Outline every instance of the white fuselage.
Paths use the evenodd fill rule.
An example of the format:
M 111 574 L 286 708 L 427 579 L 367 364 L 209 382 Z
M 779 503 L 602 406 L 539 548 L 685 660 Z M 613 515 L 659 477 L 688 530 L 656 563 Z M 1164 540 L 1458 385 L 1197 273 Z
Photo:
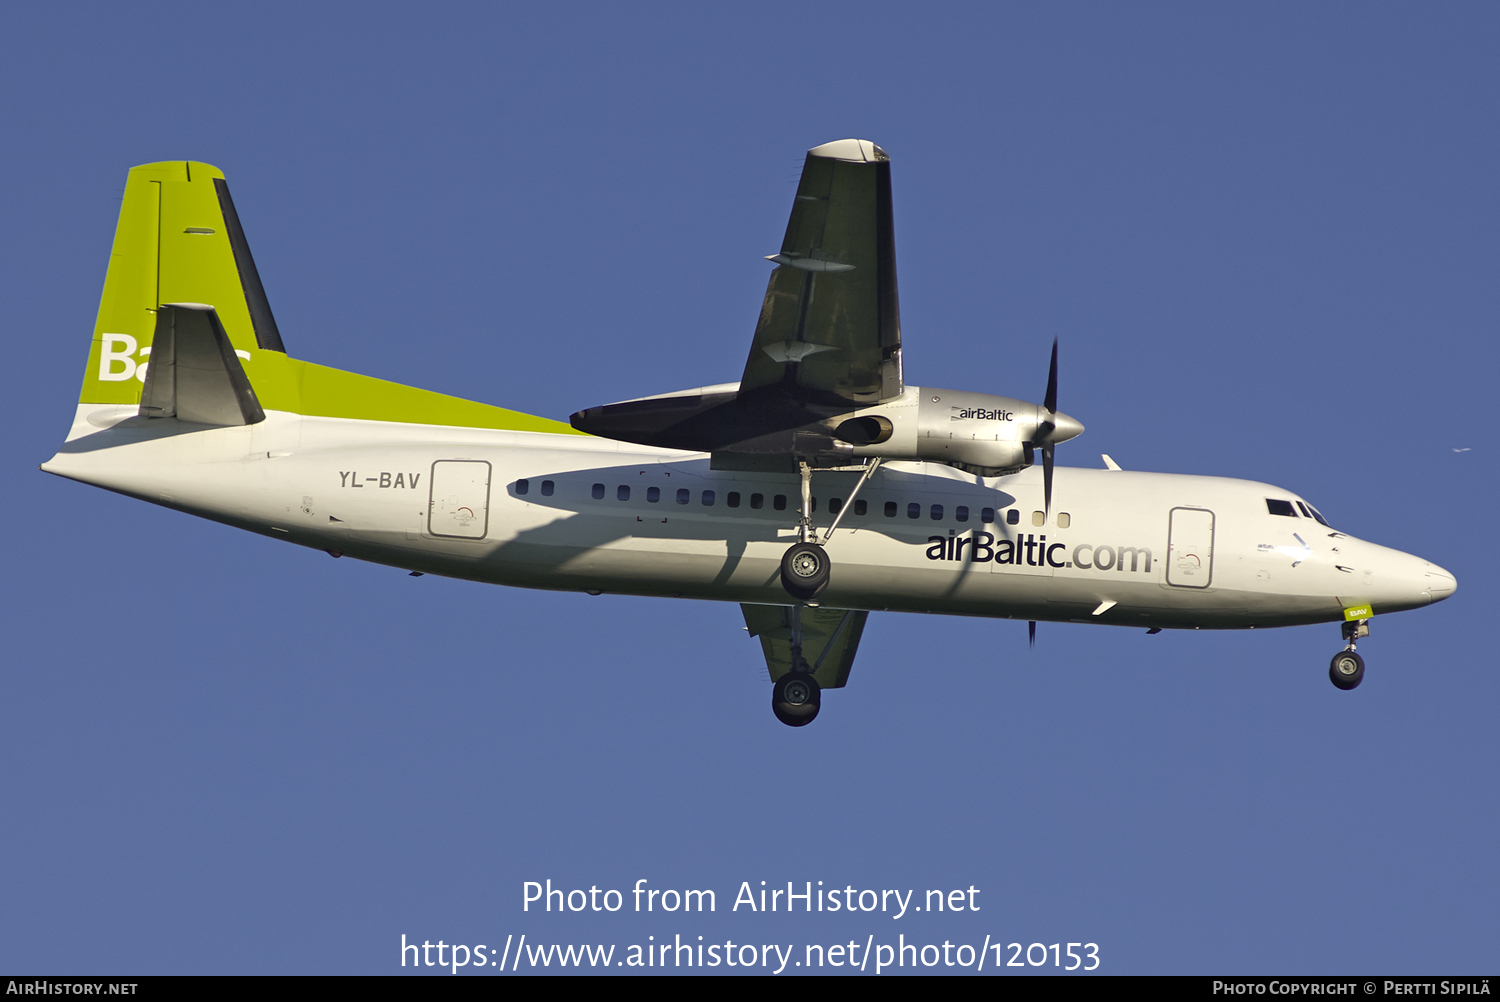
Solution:
M 535 588 L 790 604 L 779 582 L 780 557 L 796 536 L 800 486 L 797 476 L 711 470 L 709 457 L 587 437 L 312 417 L 276 412 L 248 427 L 208 428 L 134 417 L 134 407 L 82 404 L 67 442 L 43 470 L 291 542 L 390 565 L 466 579 Z M 1254 628 L 1342 620 L 1346 608 L 1370 604 L 1377 614 L 1419 607 L 1453 594 L 1453 576 L 1418 557 L 1347 536 L 1306 517 L 1270 515 L 1266 499 L 1302 500 L 1282 488 L 1234 479 L 1068 468 L 1056 469 L 1053 511 L 1044 517 L 1039 470 L 986 479 L 936 463 L 888 462 L 859 492 L 865 513 L 847 512 L 827 546 L 834 571 L 819 604 L 844 609 L 923 612 L 1170 628 Z M 826 472 L 814 476 L 815 527 L 830 525 L 829 500 L 847 500 L 858 474 Z

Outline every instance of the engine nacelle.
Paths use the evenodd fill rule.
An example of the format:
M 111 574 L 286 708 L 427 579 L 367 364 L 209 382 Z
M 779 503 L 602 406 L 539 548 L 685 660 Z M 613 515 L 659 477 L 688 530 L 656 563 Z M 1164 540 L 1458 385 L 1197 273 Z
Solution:
M 941 462 L 988 477 L 1016 471 L 1031 465 L 1034 434 L 1046 411 L 1037 405 L 1018 399 L 978 393 L 908 386 L 901 397 L 884 404 L 863 409 L 836 424 L 833 435 L 851 446 L 855 455 Z M 1065 435 L 1053 435 L 1056 442 L 1080 433 L 1083 426 L 1065 415 L 1056 415 L 1059 428 Z
M 1043 407 L 1018 399 L 977 393 L 907 386 L 900 396 L 884 403 L 841 414 L 834 404 L 807 405 L 772 395 L 759 400 L 755 410 L 738 406 L 738 384 L 723 384 L 589 408 L 571 415 L 572 426 L 591 434 L 658 447 L 713 453 L 716 468 L 733 469 L 792 468 L 795 457 L 806 457 L 819 466 L 841 465 L 856 457 L 942 462 L 976 474 L 994 476 L 1027 468 L 1031 463 L 1039 423 L 1048 415 Z M 1052 443 L 1063 442 L 1084 430 L 1077 421 L 1061 413 L 1053 415 Z

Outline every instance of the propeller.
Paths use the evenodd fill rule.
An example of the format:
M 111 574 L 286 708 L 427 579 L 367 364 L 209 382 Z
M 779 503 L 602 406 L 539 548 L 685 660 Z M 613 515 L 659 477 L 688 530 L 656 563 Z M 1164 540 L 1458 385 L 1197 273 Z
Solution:
M 1056 413 L 1058 350 L 1058 339 L 1054 338 L 1050 361 L 1048 382 L 1044 402 L 1048 417 L 1038 425 L 1037 436 L 1042 446 L 1043 458 L 1044 492 L 1044 511 L 1049 518 L 1052 492 L 1055 446 L 1051 438 L 1056 429 Z
M 1043 463 L 1044 495 L 1045 516 L 1049 517 L 1053 490 L 1054 451 L 1056 445 L 1075 437 L 1084 430 L 1082 424 L 1065 414 L 1057 412 L 1058 343 L 1055 337 L 1051 355 L 1048 382 L 1043 404 L 1045 415 L 1038 424 L 1033 434 L 1033 444 L 1041 447 Z

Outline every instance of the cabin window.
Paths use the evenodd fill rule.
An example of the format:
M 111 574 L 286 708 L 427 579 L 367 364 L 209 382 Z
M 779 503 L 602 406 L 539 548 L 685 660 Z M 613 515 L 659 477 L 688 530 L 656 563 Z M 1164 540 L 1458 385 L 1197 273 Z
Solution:
M 995 509 L 988 507 L 981 508 L 981 521 L 985 524 L 992 524 L 995 520 Z
M 965 506 L 957 506 L 955 510 L 955 517 L 958 522 L 967 522 L 969 519 L 969 509 Z
M 920 518 L 921 512 L 921 504 L 914 502 L 909 502 L 907 508 L 907 516 L 911 519 L 916 519 Z
M 619 485 L 616 492 L 617 500 L 622 501 L 627 501 L 630 499 L 631 489 L 628 485 Z
M 741 496 L 739 492 L 729 492 L 726 499 L 727 505 L 732 508 L 738 508 L 741 503 Z
M 655 503 L 660 501 L 660 491 L 659 487 L 653 486 L 648 488 L 647 493 L 647 498 L 648 502 Z
M 710 490 L 704 490 L 701 495 L 701 501 L 704 506 L 711 506 L 715 504 L 716 497 L 714 491 Z
M 895 517 L 898 512 L 898 506 L 896 501 L 887 501 L 884 506 L 884 515 L 887 517 Z
M 860 499 L 855 501 L 854 507 L 854 511 L 857 516 L 863 516 L 867 514 L 868 506 L 866 500 Z
M 529 481 L 526 479 L 520 479 L 515 482 L 515 493 L 518 495 L 526 495 L 529 490 Z
M 689 489 L 685 488 L 677 489 L 676 498 L 677 503 L 681 505 L 686 505 L 690 503 L 690 499 L 691 493 Z
M 764 502 L 764 496 L 759 493 L 752 493 L 750 501 L 750 507 L 753 509 L 759 509 L 763 508 Z
M 596 483 L 592 485 L 592 497 L 595 499 L 604 499 L 605 487 L 602 483 Z
M 778 494 L 773 497 L 773 508 L 778 511 L 785 510 L 787 503 L 786 496 Z
M 1059 528 L 1066 528 L 1070 527 L 1071 521 L 1071 517 L 1069 513 L 1060 513 L 1057 517 L 1056 523 Z
M 930 508 L 930 518 L 935 521 L 939 521 L 942 520 L 944 513 L 944 507 L 939 504 L 933 504 Z
M 832 498 L 829 502 L 829 514 L 836 514 L 840 513 L 843 507 L 843 500 L 839 498 Z
M 1297 518 L 1296 512 L 1291 502 L 1287 500 L 1275 499 L 1266 499 L 1266 504 L 1269 514 Z
M 544 480 L 541 484 L 540 493 L 544 496 L 552 496 L 554 493 L 555 485 L 552 480 Z
M 1046 514 L 1042 511 L 1034 511 L 1032 517 L 1032 522 L 1033 526 L 1040 527 L 1046 525 Z
M 1019 509 L 1012 508 L 1006 511 L 1006 523 L 1012 525 L 1019 524 Z

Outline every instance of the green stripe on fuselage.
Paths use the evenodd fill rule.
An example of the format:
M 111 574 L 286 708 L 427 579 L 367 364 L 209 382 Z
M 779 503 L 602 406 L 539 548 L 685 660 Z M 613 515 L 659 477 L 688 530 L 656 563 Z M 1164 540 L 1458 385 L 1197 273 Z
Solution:
M 296 359 L 276 351 L 251 348 L 240 362 L 263 408 L 313 416 L 576 435 L 584 435 L 566 423 Z M 86 380 L 81 403 L 139 404 L 143 383 L 133 372 L 129 378 L 106 382 Z M 96 341 L 90 366 L 98 367 L 100 346 Z

